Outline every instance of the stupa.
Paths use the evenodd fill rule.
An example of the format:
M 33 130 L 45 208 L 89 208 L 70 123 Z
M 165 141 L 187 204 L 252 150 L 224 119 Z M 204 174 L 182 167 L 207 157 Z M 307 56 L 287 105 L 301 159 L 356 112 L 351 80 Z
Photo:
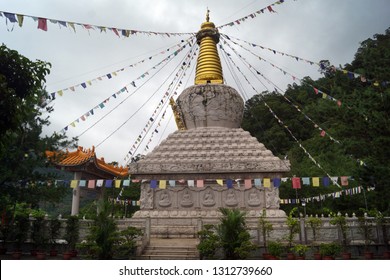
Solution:
M 285 217 L 285 212 L 279 209 L 279 189 L 273 186 L 273 181 L 284 176 L 290 169 L 289 160 L 282 160 L 274 155 L 246 131 L 240 128 L 244 109 L 244 101 L 235 89 L 225 84 L 217 46 L 220 36 L 214 24 L 209 19 L 208 11 L 205 20 L 196 36 L 200 49 L 197 61 L 194 85 L 186 88 L 172 105 L 179 129 L 170 135 L 159 145 L 143 158 L 129 166 L 129 172 L 133 179 L 142 179 L 140 210 L 134 214 L 133 220 L 151 218 L 150 232 L 152 236 L 170 235 L 168 236 L 182 236 L 198 230 L 200 225 L 218 220 L 220 207 L 237 208 L 247 211 L 247 216 L 257 218 L 265 210 L 268 217 Z M 256 186 L 253 182 L 269 177 L 270 187 Z

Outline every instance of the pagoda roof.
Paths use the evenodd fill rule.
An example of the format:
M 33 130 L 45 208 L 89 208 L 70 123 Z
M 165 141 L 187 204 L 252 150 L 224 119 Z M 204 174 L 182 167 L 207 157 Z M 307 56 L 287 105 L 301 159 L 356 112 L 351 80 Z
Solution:
M 62 167 L 66 170 L 71 171 L 82 171 L 86 173 L 90 173 L 96 175 L 96 173 L 107 176 L 107 175 L 111 175 L 119 177 L 127 177 L 129 174 L 127 167 L 118 166 L 111 164 L 105 162 L 104 158 L 99 159 L 96 155 L 94 146 L 90 149 L 85 149 L 80 146 L 75 151 L 57 152 L 50 151 L 46 151 L 46 155 L 57 167 Z

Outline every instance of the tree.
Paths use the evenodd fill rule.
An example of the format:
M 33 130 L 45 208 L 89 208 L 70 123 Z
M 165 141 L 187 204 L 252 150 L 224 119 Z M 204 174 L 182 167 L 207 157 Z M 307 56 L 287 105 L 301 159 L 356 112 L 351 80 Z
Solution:
M 236 209 L 220 208 L 220 211 L 223 215 L 217 228 L 217 231 L 220 239 L 221 245 L 224 251 L 226 259 L 243 259 L 247 258 L 251 251 L 256 248 L 250 240 L 250 234 L 246 228 L 245 217 L 245 212 L 241 212 L 240 210 Z
M 2 227 L 13 222 L 14 214 L 15 204 L 26 203 L 33 208 L 37 208 L 41 201 L 58 202 L 66 191 L 65 188 L 53 188 L 56 175 L 47 169 L 48 165 L 45 154 L 45 150 L 58 150 L 75 142 L 68 141 L 66 137 L 55 133 L 50 136 L 42 136 L 42 128 L 50 124 L 49 115 L 54 109 L 48 105 L 48 93 L 44 90 L 45 76 L 49 73 L 50 63 L 39 61 L 34 62 L 1 44 L 0 49 L 0 171 L 0 186 L 2 193 L 0 200 L 0 205 L 3 217 L 8 217 L 8 219 L 2 219 Z
M 308 77 L 303 78 L 301 85 L 293 84 L 288 86 L 284 96 L 276 93 L 264 92 L 251 98 L 246 102 L 242 127 L 247 130 L 276 155 L 282 158 L 287 156 L 291 163 L 291 176 L 308 177 L 326 176 L 324 169 L 329 174 L 340 176 L 348 175 L 353 177 L 349 187 L 363 186 L 368 187 L 375 187 L 375 191 L 366 194 L 368 207 L 377 209 L 386 215 L 390 214 L 390 148 L 390 88 L 390 28 L 383 34 L 377 34 L 361 43 L 353 61 L 344 67 L 345 71 L 339 71 L 326 60 L 322 60 L 320 70 L 325 76 L 314 81 Z M 326 207 L 334 211 L 355 212 L 366 204 L 362 194 L 323 202 L 319 205 L 307 206 L 308 212 L 313 214 L 320 213 L 321 208 Z M 322 188 L 304 187 L 298 191 L 298 197 L 310 197 L 336 191 L 338 187 Z M 291 184 L 282 184 L 280 191 L 280 198 L 295 198 L 295 194 L 291 189 Z M 313 88 L 320 89 L 337 100 L 341 100 L 341 104 L 330 100 L 317 92 Z M 274 112 L 284 123 L 280 124 L 265 105 L 266 102 Z M 287 132 L 285 125 L 294 135 L 298 142 Z M 310 159 L 307 152 L 314 158 L 321 168 Z M 308 120 L 305 115 L 314 121 L 321 129 Z M 283 209 L 288 212 L 291 208 L 287 205 Z M 339 142 L 332 141 L 330 135 Z M 293 107 L 298 106 L 302 113 Z M 321 135 L 322 130 L 326 133 Z

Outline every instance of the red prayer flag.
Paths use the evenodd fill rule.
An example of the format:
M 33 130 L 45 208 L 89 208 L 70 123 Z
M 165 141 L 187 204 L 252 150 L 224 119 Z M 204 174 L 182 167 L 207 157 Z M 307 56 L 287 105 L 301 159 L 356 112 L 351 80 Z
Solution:
M 325 130 L 322 130 L 320 134 L 323 138 L 326 134 Z
M 269 6 L 266 8 L 270 11 L 268 12 L 274 12 L 275 14 L 275 11 L 271 8 L 273 7 Z
M 300 178 L 298 177 L 293 177 L 292 179 L 292 183 L 293 189 L 301 189 L 301 185 Z
M 38 29 L 40 29 L 46 31 L 48 30 L 47 25 L 47 19 L 45 18 L 38 18 Z
M 346 176 L 341 176 L 340 178 L 341 182 L 341 185 L 344 186 L 348 186 L 348 177 Z
M 116 28 L 112 28 L 112 30 L 119 38 L 120 36 Z

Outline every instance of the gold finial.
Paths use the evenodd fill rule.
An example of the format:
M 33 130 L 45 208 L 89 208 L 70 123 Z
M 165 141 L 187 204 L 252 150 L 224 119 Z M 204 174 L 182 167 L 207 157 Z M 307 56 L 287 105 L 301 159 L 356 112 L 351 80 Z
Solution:
M 209 83 L 218 84 L 222 84 L 223 82 L 222 68 L 216 45 L 219 41 L 219 35 L 218 31 L 215 27 L 214 23 L 209 21 L 209 9 L 207 8 L 206 18 L 206 22 L 202 23 L 201 30 L 196 34 L 197 42 L 200 47 L 199 55 L 197 61 L 195 80 L 195 84 L 204 84 Z

